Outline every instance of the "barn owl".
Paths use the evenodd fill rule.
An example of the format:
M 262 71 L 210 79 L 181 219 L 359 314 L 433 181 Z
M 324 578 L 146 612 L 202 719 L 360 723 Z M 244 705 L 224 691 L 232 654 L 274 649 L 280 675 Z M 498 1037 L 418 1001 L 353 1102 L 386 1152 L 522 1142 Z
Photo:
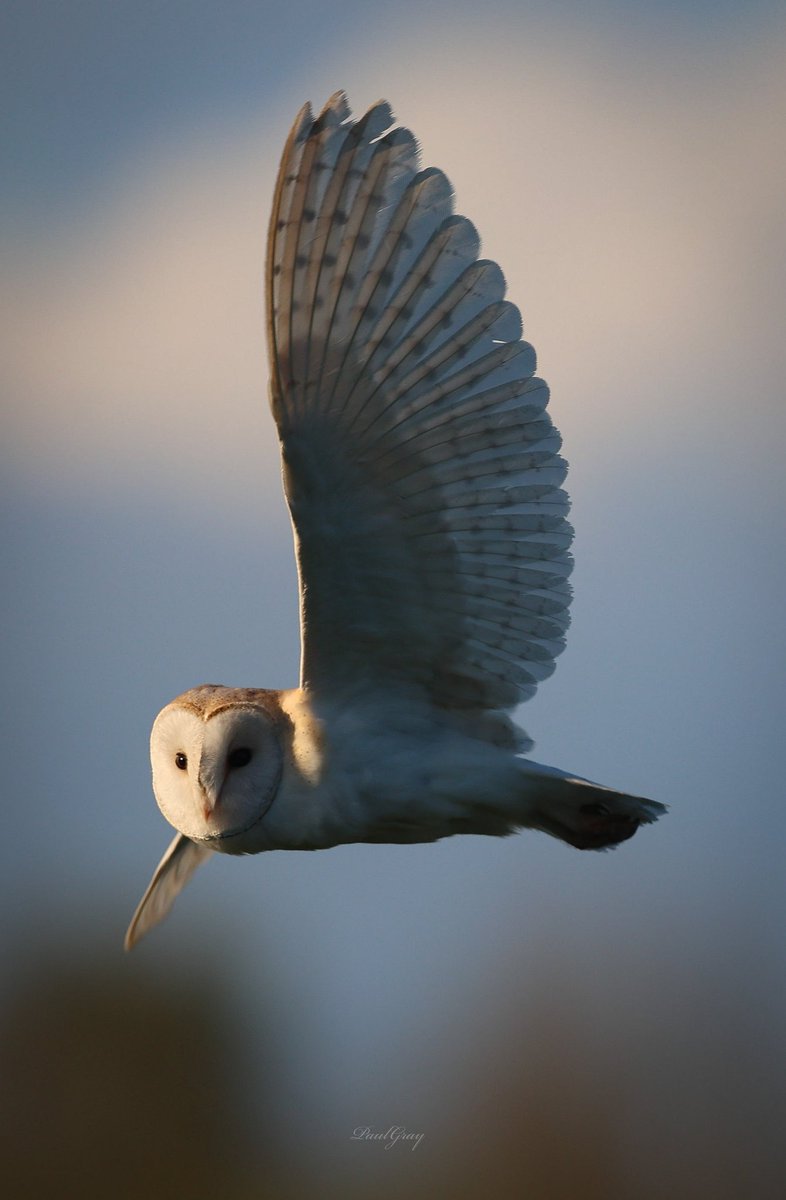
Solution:
M 441 170 L 419 168 L 417 141 L 382 101 L 353 122 L 344 94 L 336 93 L 316 119 L 307 104 L 297 117 L 283 152 L 268 231 L 267 289 L 271 406 L 280 437 L 284 488 L 292 519 L 299 575 L 302 652 L 299 688 L 283 691 L 203 685 L 177 696 L 156 718 L 151 735 L 153 786 L 158 806 L 177 832 L 140 903 L 126 936 L 128 948 L 165 915 L 196 867 L 214 853 L 250 854 L 272 849 L 309 850 L 347 843 L 425 843 L 458 833 L 505 835 L 523 827 L 542 831 L 584 850 L 617 845 L 665 808 L 527 758 L 532 743 L 508 716 L 553 670 L 568 623 L 571 530 L 558 434 L 547 411 L 548 389 L 535 375 L 535 357 L 496 263 L 479 258 L 479 238 L 470 220 L 454 214 L 451 186 Z

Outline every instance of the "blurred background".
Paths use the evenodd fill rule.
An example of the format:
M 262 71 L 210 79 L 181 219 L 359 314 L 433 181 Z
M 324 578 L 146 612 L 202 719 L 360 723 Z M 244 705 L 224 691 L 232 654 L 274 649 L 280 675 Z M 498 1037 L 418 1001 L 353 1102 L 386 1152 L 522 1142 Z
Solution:
M 316 4 L 316 0 L 4 0 L 0 41 L 3 125 L 2 452 L 4 763 L 0 1149 L 8 1195 L 297 1197 L 514 1196 L 535 1200 L 781 1197 L 786 1185 L 784 796 L 777 756 L 784 716 L 783 548 L 786 16 L 776 1 L 510 0 Z M 131 957 L 122 955 L 123 930 L 171 834 L 150 793 L 147 734 L 158 708 L 198 682 L 290 687 L 298 671 L 296 578 L 266 390 L 263 260 L 269 202 L 283 138 L 306 97 L 319 104 L 341 86 L 357 112 L 384 95 L 421 140 L 424 163 L 442 166 L 519 304 L 564 437 L 576 528 L 574 625 L 556 674 L 520 715 L 541 760 L 670 804 L 669 816 L 612 854 L 582 854 L 540 835 L 211 860 L 165 922 Z

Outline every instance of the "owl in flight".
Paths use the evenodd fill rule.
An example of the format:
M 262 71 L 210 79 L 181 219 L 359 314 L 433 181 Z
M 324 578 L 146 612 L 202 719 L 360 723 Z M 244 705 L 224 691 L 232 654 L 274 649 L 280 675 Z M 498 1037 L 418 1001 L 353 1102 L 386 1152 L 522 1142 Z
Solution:
M 159 808 L 178 833 L 158 867 L 127 932 L 127 949 L 164 916 L 196 867 L 215 852 L 239 855 L 275 849 L 311 850 L 345 843 L 426 843 L 458 833 L 505 835 L 521 828 L 540 830 L 583 850 L 614 846 L 663 813 L 664 805 L 620 793 L 524 756 L 533 744 L 508 716 L 553 670 L 568 623 L 571 531 L 560 438 L 547 412 L 548 390 L 535 375 L 535 357 L 496 263 L 479 258 L 479 236 L 470 221 L 454 213 L 451 186 L 441 170 L 419 168 L 417 143 L 382 101 L 353 122 L 343 93 L 335 94 L 316 119 L 306 104 L 295 121 L 283 153 L 270 219 L 267 267 L 268 334 L 272 409 L 280 437 L 284 488 L 292 519 L 299 575 L 302 652 L 300 686 L 287 691 L 202 685 L 177 697 L 156 717 L 151 736 L 153 785 Z

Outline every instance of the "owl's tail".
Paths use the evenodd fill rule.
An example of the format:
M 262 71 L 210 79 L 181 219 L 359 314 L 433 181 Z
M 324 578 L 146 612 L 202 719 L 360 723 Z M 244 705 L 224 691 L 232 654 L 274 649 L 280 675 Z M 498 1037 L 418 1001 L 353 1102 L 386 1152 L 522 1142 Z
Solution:
M 577 848 L 599 850 L 611 848 L 630 838 L 641 825 L 652 823 L 667 811 L 666 806 L 658 802 L 622 793 L 574 775 L 526 760 L 521 760 L 528 778 L 528 794 L 531 798 L 528 826 L 543 831 Z

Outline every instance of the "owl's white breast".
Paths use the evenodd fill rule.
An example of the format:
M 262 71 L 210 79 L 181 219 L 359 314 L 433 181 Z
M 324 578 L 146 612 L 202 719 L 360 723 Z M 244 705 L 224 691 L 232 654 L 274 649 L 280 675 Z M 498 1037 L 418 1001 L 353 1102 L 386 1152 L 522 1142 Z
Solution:
M 318 849 L 355 841 L 388 841 L 431 840 L 455 832 L 455 822 L 467 821 L 467 813 L 486 797 L 521 796 L 521 761 L 510 752 L 456 731 L 441 713 L 409 692 L 398 693 L 370 688 L 351 702 L 320 702 L 298 689 L 279 694 L 280 705 L 290 724 L 284 743 L 281 781 L 274 800 L 262 819 L 249 831 L 217 848 L 233 853 L 251 853 L 269 849 Z

